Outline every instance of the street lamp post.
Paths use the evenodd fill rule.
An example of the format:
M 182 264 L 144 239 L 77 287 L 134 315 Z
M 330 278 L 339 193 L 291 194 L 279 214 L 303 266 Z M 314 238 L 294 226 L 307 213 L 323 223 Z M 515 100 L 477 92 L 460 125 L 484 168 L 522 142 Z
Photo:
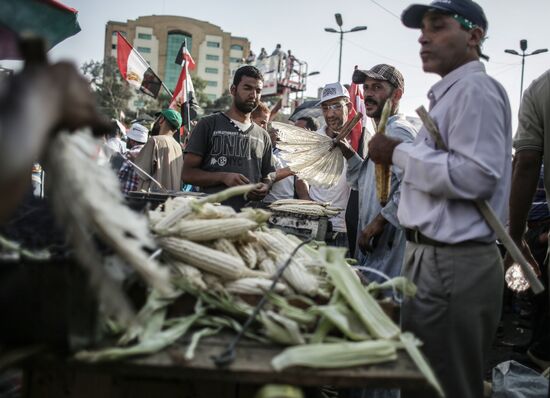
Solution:
M 343 22 L 342 17 L 340 13 L 335 13 L 335 19 L 338 26 L 338 30 L 331 28 L 325 28 L 324 31 L 332 33 L 339 33 L 340 37 L 339 62 L 338 79 L 339 83 L 341 79 L 341 71 L 342 55 L 343 37 L 345 33 L 355 32 L 360 31 L 366 30 L 368 26 L 357 26 L 351 29 L 346 31 L 342 29 Z
M 549 49 L 538 49 L 530 53 L 526 54 L 525 52 L 527 49 L 527 40 L 523 39 L 524 40 L 520 40 L 520 48 L 522 52 L 521 54 L 514 50 L 510 49 L 506 49 L 505 52 L 513 55 L 522 56 L 521 82 L 520 89 L 520 104 L 522 99 L 523 87 L 524 75 L 525 57 L 538 54 L 547 52 Z

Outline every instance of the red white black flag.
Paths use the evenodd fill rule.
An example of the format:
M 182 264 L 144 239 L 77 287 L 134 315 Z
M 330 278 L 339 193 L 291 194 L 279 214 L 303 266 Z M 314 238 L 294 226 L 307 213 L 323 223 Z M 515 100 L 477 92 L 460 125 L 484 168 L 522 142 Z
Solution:
M 162 84 L 161 80 L 153 71 L 149 65 L 131 45 L 118 31 L 117 34 L 117 61 L 121 75 L 129 84 L 146 94 L 152 97 L 157 98 Z
M 176 58 L 175 62 L 183 66 L 169 106 L 172 109 L 179 111 L 183 104 L 194 99 L 194 89 L 192 81 L 189 75 L 189 70 L 192 70 L 196 67 L 195 62 L 186 48 L 186 42 L 184 41 Z

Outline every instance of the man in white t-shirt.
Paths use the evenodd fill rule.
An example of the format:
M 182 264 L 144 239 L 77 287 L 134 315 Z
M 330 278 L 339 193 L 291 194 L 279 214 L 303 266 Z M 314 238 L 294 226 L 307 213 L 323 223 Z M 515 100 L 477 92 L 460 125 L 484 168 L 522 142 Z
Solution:
M 326 124 L 316 132 L 319 134 L 325 134 L 332 138 L 336 137 L 348 119 L 348 115 L 352 107 L 347 89 L 340 83 L 329 83 L 323 89 L 320 104 Z M 346 176 L 347 165 L 346 164 L 338 181 L 335 185 L 329 188 L 323 188 L 319 186 L 310 185 L 309 195 L 312 200 L 323 202 L 330 202 L 332 206 L 346 209 L 351 189 L 347 183 Z M 327 238 L 327 243 L 335 246 L 348 247 L 348 243 L 345 219 L 345 210 L 331 219 L 333 233 Z

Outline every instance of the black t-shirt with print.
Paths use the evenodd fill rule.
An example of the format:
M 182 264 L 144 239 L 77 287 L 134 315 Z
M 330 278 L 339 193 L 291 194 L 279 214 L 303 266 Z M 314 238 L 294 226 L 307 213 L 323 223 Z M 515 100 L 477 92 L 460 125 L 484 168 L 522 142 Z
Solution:
M 266 131 L 254 123 L 244 132 L 234 125 L 226 115 L 219 113 L 201 119 L 193 130 L 185 152 L 198 155 L 203 158 L 201 168 L 203 170 L 213 172 L 226 172 L 239 173 L 247 177 L 251 183 L 261 182 L 269 173 L 275 170 L 272 160 L 272 149 L 270 137 Z M 215 193 L 227 188 L 224 184 L 207 187 L 201 187 L 201 191 L 208 193 Z M 226 203 L 236 208 L 242 207 L 246 202 L 241 196 Z

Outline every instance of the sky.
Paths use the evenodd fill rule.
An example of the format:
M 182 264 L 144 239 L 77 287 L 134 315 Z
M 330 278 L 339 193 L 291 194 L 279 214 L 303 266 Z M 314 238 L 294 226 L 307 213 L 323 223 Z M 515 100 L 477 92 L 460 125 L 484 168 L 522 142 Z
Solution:
M 52 62 L 69 59 L 78 65 L 90 60 L 102 60 L 105 26 L 108 20 L 124 21 L 147 15 L 179 15 L 207 21 L 234 35 L 248 38 L 254 52 L 258 53 L 262 46 L 270 53 L 279 42 L 285 50 L 291 49 L 298 59 L 308 61 L 309 71 L 319 71 L 320 75 L 309 77 L 307 95 L 316 96 L 318 87 L 338 80 L 338 65 L 339 35 L 325 32 L 324 27 L 337 28 L 334 13 L 342 14 L 344 29 L 349 30 L 355 26 L 366 25 L 368 30 L 346 34 L 343 41 L 342 83 L 350 83 L 354 65 L 367 69 L 379 63 L 388 63 L 398 68 L 405 77 L 405 93 L 401 102 L 401 112 L 412 115 L 418 106 L 428 104 L 426 94 L 431 85 L 440 80 L 438 75 L 423 73 L 419 56 L 418 31 L 404 27 L 398 17 L 411 2 L 407 0 L 254 0 L 211 0 L 205 1 L 169 0 L 61 0 L 67 5 L 77 9 L 81 32 L 58 45 L 48 53 Z M 488 37 L 483 50 L 491 59 L 486 65 L 488 73 L 502 83 L 509 95 L 515 127 L 520 95 L 521 57 L 504 53 L 505 48 L 519 51 L 519 40 L 528 39 L 528 52 L 542 48 L 550 48 L 550 25 L 547 19 L 550 14 L 550 0 L 477 0 L 485 11 L 489 22 Z M 550 66 L 550 52 L 525 58 L 524 89 Z

